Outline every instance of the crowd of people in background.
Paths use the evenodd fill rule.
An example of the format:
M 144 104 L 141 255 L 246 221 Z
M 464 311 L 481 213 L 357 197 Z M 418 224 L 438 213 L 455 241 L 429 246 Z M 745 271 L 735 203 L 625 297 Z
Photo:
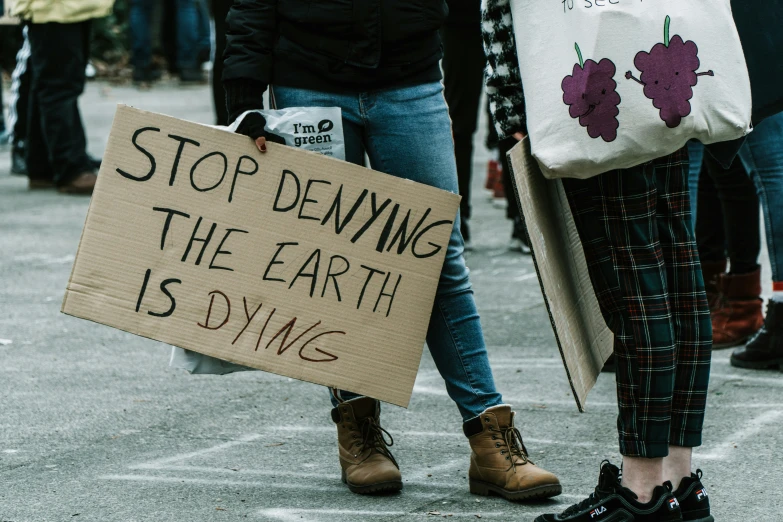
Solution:
M 3 68 L 10 73 L 8 108 L 0 130 L 0 141 L 11 146 L 11 174 L 28 176 L 28 185 L 31 190 L 54 188 L 65 194 L 92 194 L 101 160 L 87 154 L 87 143 L 77 101 L 83 91 L 88 74 L 94 75 L 94 69 L 90 63 L 91 38 L 93 31 L 93 21 L 108 16 L 114 5 L 114 0 L 92 0 L 85 2 L 76 11 L 57 6 L 57 2 L 30 2 L 19 0 L 15 4 L 25 19 L 23 24 L 1 26 Z M 212 61 L 212 12 L 207 0 L 170 0 L 162 2 L 147 0 L 129 0 L 127 7 L 129 61 L 132 68 L 132 82 L 140 88 L 148 88 L 166 72 L 184 84 L 199 84 L 207 81 L 203 65 Z M 229 2 L 214 2 L 214 8 L 227 10 Z M 225 113 L 221 86 L 217 106 Z
M 681 360 L 667 368 L 675 387 L 651 387 L 644 398 L 620 394 L 620 441 L 626 464 L 624 486 L 663 496 L 643 485 L 670 472 L 635 466 L 635 460 L 672 457 L 675 486 L 696 484 L 690 474 L 690 448 L 700 445 L 711 349 L 732 348 L 731 365 L 758 370 L 783 367 L 783 113 L 760 123 L 727 170 L 698 144 L 648 164 L 591 178 L 564 182 L 605 319 L 616 336 L 618 389 L 639 389 L 639 381 L 661 370 L 650 353 L 677 344 Z M 504 440 L 520 469 L 529 462 L 523 444 L 515 439 L 513 413 L 505 408 L 492 380 L 461 251 L 474 248 L 472 198 L 475 136 L 481 111 L 490 111 L 484 94 L 486 81 L 497 127 L 490 122 L 487 145 L 496 155 L 486 166 L 484 187 L 503 200 L 510 225 L 509 249 L 529 254 L 530 244 L 505 155 L 524 133 L 524 124 L 496 108 L 523 104 L 521 79 L 513 74 L 516 50 L 509 48 L 508 1 L 487 1 L 483 30 L 480 0 L 448 1 L 450 11 L 443 24 L 436 16 L 422 32 L 439 25 L 440 38 L 428 52 L 401 46 L 397 50 L 426 65 L 402 82 L 388 63 L 372 63 L 372 52 L 360 58 L 356 71 L 329 65 L 343 50 L 338 37 L 324 29 L 314 44 L 315 30 L 284 19 L 278 22 L 292 60 L 275 62 L 276 98 L 281 106 L 329 104 L 342 106 L 347 125 L 350 161 L 362 164 L 367 153 L 373 165 L 404 176 L 417 171 L 410 159 L 415 143 L 403 154 L 396 143 L 387 143 L 394 164 L 384 165 L 376 148 L 384 139 L 371 133 L 368 115 L 354 110 L 354 98 L 331 88 L 344 81 L 346 93 L 372 91 L 383 111 L 370 123 L 391 126 L 396 103 L 418 108 L 393 131 L 401 135 L 419 120 L 453 146 L 455 170 L 438 174 L 431 168 L 420 181 L 459 191 L 463 197 L 437 300 L 444 309 L 472 318 L 457 325 L 445 315 L 431 325 L 430 347 L 458 405 L 481 466 L 497 464 L 481 453 L 493 427 L 512 438 Z M 8 54 L 8 42 L 14 42 L 13 60 L 2 63 L 12 74 L 1 138 L 12 148 L 10 174 L 27 176 L 30 190 L 53 188 L 64 194 L 91 194 L 101 159 L 90 157 L 77 101 L 84 90 L 92 20 L 109 14 L 114 0 L 87 0 L 77 14 L 56 8 L 57 1 L 16 0 L 26 6 L 24 25 L 4 29 L 3 55 Z M 261 95 L 272 82 L 268 50 L 254 43 L 257 13 L 249 0 L 237 2 L 229 17 L 232 2 L 215 0 L 130 0 L 128 7 L 131 81 L 145 90 L 168 74 L 184 84 L 208 82 L 203 64 L 210 61 L 216 122 L 225 126 L 246 109 L 260 108 Z M 340 437 L 355 437 L 357 418 L 380 420 L 377 403 L 342 392 L 332 395 Z M 689 207 L 687 211 L 640 216 L 614 215 L 609 200 L 645 197 L 651 208 Z M 638 402 L 672 399 L 679 428 L 637 418 Z M 662 259 L 661 266 L 647 272 L 610 256 L 611 248 L 647 248 Z M 481 369 L 485 391 L 461 382 L 467 378 L 449 365 L 445 353 L 465 358 Z M 397 466 L 384 444 L 378 443 L 375 473 L 387 474 L 386 489 L 401 487 Z M 628 299 L 656 303 L 673 311 L 666 323 L 622 307 Z M 476 482 L 476 491 L 497 490 L 508 498 L 523 498 L 525 489 L 506 476 L 491 483 Z M 360 462 L 343 462 L 343 473 L 354 473 L 352 489 L 385 489 L 374 477 L 355 473 Z M 549 496 L 559 493 L 558 478 L 538 468 L 530 474 Z M 760 262 L 762 221 L 772 270 L 772 282 L 762 281 Z M 608 237 L 595 225 L 608 219 L 621 223 L 626 236 Z M 480 349 L 467 355 L 454 343 L 455 331 L 470 337 Z M 444 94 L 450 121 L 439 118 L 441 44 Z M 327 50 L 322 66 L 308 68 L 297 61 L 315 57 L 318 45 Z M 617 469 L 602 470 L 602 484 L 620 488 Z M 264 128 L 247 124 L 238 131 L 257 139 L 264 136 Z M 641 440 L 637 433 L 656 431 L 669 443 Z M 431 151 L 422 151 L 418 161 L 445 164 Z M 770 283 L 772 294 L 763 313 L 762 286 Z M 640 284 L 632 292 L 618 276 L 621 272 Z M 644 236 L 638 232 L 658 227 L 662 238 Z M 650 333 L 642 339 L 635 324 L 645 324 Z M 666 287 L 678 284 L 677 296 Z

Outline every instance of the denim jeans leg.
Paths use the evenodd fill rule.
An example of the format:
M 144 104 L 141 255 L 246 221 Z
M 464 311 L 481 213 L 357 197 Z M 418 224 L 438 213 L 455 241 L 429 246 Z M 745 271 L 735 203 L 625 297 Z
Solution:
M 211 23 L 209 11 L 209 7 L 206 0 L 196 0 L 197 28 L 196 52 L 197 56 L 202 55 L 207 58 L 211 55 L 212 40 L 211 35 Z
M 764 217 L 766 237 L 772 273 L 773 282 L 783 282 L 783 116 L 783 112 L 762 121 L 748 137 L 746 143 L 740 151 L 740 158 L 756 185 Z
M 441 188 L 457 193 L 457 179 L 450 122 L 440 82 L 420 86 L 354 95 L 335 94 L 275 86 L 274 91 L 278 108 L 297 106 L 338 106 L 342 109 L 346 143 L 346 160 L 362 165 L 365 149 L 369 156 L 372 169 Z M 487 408 L 502 403 L 502 397 L 496 390 L 463 254 L 463 242 L 457 217 L 453 226 L 427 336 L 427 343 L 440 373 L 446 382 L 447 391 L 456 404 L 464 420 L 475 417 Z M 339 398 L 346 401 L 355 398 L 356 394 L 340 391 Z M 335 406 L 337 401 L 333 395 L 332 402 Z
M 342 120 L 345 144 L 345 160 L 354 164 L 364 166 L 365 162 L 365 154 L 363 121 L 359 109 L 359 95 L 347 95 L 323 92 L 297 88 L 275 86 L 272 88 L 276 109 L 283 109 L 289 107 L 340 107 L 342 112 Z M 335 393 L 330 395 L 332 406 L 336 406 L 341 401 L 345 401 L 360 397 L 356 394 L 342 390 L 334 390 Z
M 133 67 L 137 70 L 144 70 L 150 68 L 151 58 L 151 24 L 153 4 L 152 0 L 131 0 L 129 8 L 129 24 L 131 36 L 131 60 Z
M 196 4 L 196 0 L 176 0 L 177 16 L 177 51 L 176 58 L 178 70 L 189 69 L 193 69 L 197 67 L 198 41 L 198 13 Z
M 363 100 L 366 122 L 366 148 L 373 169 L 457 193 L 458 185 L 450 122 L 441 86 L 438 82 L 417 86 L 370 93 Z M 456 404 L 464 420 L 475 417 L 488 408 L 502 403 L 502 397 L 496 389 L 485 346 L 484 338 L 469 279 L 469 274 L 463 255 L 464 247 L 457 216 L 454 224 L 441 275 L 427 336 L 427 344 L 438 369 L 446 384 L 447 391 Z
M 687 145 L 689 158 L 688 183 L 689 193 L 691 208 L 692 220 L 695 226 L 697 214 L 698 189 L 699 185 L 699 177 L 702 167 L 702 163 L 704 155 L 704 146 L 701 142 L 694 140 L 690 140 Z

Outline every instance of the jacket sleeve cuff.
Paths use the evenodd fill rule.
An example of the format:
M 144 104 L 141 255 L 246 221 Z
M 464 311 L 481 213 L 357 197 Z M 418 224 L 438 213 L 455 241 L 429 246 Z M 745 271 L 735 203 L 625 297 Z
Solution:
M 493 116 L 496 129 L 500 138 L 510 137 L 517 132 L 527 133 L 524 96 L 520 88 L 513 89 L 504 89 L 490 93 L 488 91 L 490 107 L 490 111 Z
M 263 109 L 263 94 L 266 89 L 266 85 L 258 81 L 249 79 L 235 79 L 233 80 L 227 80 L 223 82 L 226 95 L 226 102 L 228 114 L 228 120 L 229 124 L 233 122 L 244 112 L 250 110 Z

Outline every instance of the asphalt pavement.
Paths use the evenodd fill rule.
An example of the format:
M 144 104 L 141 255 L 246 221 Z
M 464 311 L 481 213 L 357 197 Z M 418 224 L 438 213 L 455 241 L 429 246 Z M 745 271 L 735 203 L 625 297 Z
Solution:
M 385 406 L 382 425 L 394 435 L 393 451 L 403 471 L 404 489 L 398 496 L 368 497 L 353 495 L 340 483 L 335 434 L 327 394 L 322 387 L 261 372 L 199 377 L 168 368 L 169 346 L 59 313 L 90 198 L 61 195 L 52 190 L 28 191 L 26 178 L 9 175 L 10 153 L 0 150 L 0 522 L 270 521 L 461 520 L 531 520 L 541 512 L 558 511 L 588 495 L 596 483 L 602 459 L 620 462 L 616 439 L 616 403 L 613 374 L 603 374 L 588 399 L 586 413 L 578 414 L 558 353 L 531 258 L 508 250 L 511 225 L 481 186 L 488 157 L 481 131 L 477 137 L 473 230 L 475 250 L 467 256 L 496 381 L 505 398 L 518 411 L 518 424 L 534 461 L 561 476 L 565 493 L 554 500 L 532 505 L 470 495 L 467 482 L 469 447 L 461 431 L 461 420 L 426 349 L 409 409 Z M 695 465 L 702 469 L 717 522 L 783 521 L 783 469 L 779 449 L 783 438 L 783 372 L 739 370 L 729 366 L 729 350 L 715 352 L 703 446 L 695 451 Z M 146 91 L 91 82 L 81 102 L 91 153 L 101 156 L 117 102 L 200 122 L 213 123 L 208 87 L 183 87 L 167 83 Z M 768 274 L 766 253 L 761 257 Z

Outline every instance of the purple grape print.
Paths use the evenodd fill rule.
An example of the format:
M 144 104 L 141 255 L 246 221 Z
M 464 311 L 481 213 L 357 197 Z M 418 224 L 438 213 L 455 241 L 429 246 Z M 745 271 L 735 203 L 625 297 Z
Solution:
M 632 79 L 644 86 L 644 95 L 653 101 L 653 106 L 659 110 L 661 118 L 669 128 L 675 128 L 680 124 L 683 117 L 688 116 L 691 112 L 690 100 L 693 96 L 693 87 L 697 84 L 699 76 L 714 76 L 713 70 L 697 73 L 700 64 L 697 45 L 692 41 L 685 42 L 678 34 L 669 39 L 670 19 L 668 15 L 665 20 L 664 33 L 664 42 L 656 44 L 649 53 L 642 51 L 637 54 L 633 63 L 641 73 L 640 79 L 635 78 L 630 70 L 626 74 L 626 79 Z
M 580 62 L 575 64 L 571 75 L 564 78 L 561 85 L 563 92 L 563 102 L 569 106 L 569 113 L 572 118 L 578 118 L 580 125 L 587 128 L 588 135 L 592 138 L 600 137 L 606 142 L 614 141 L 617 136 L 620 97 L 616 90 L 617 84 L 613 78 L 616 72 L 616 67 L 612 61 L 605 58 L 597 62 L 590 59 L 584 61 L 579 46 L 575 43 L 575 48 Z

